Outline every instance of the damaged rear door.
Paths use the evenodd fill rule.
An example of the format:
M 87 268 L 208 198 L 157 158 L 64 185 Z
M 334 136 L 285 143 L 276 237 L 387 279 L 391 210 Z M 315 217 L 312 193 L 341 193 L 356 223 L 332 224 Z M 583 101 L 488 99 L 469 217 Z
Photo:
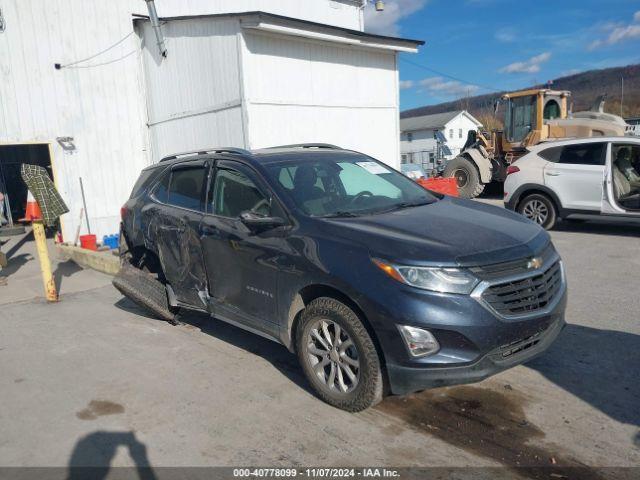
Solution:
M 205 310 L 207 306 L 204 296 L 207 289 L 207 282 L 199 234 L 199 227 L 203 216 L 204 200 L 209 169 L 209 160 L 180 163 L 172 167 L 165 198 L 155 198 L 163 203 L 157 210 L 155 237 L 158 253 L 166 280 L 171 287 L 178 303 Z

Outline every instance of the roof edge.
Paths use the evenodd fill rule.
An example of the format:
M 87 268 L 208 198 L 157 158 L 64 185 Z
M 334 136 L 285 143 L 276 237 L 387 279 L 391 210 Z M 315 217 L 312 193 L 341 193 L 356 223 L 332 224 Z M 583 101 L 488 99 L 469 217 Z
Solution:
M 194 15 L 167 17 L 160 17 L 160 21 L 172 21 L 214 18 L 233 18 L 251 16 L 257 16 L 261 18 L 292 22 L 308 26 L 309 27 L 322 28 L 340 32 L 357 37 L 375 39 L 392 42 L 400 42 L 412 44 L 417 47 L 425 44 L 425 41 L 413 39 L 380 35 L 333 25 L 325 24 L 287 16 L 260 11 L 249 11 L 247 12 L 242 12 Z M 147 15 L 133 14 L 134 22 L 150 20 Z

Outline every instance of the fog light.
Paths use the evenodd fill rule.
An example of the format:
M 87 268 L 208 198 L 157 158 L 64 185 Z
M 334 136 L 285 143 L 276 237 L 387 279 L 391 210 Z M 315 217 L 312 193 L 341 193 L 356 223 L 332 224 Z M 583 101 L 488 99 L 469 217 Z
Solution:
M 439 344 L 431 332 L 421 328 L 409 326 L 404 326 L 400 325 L 398 327 L 410 353 L 414 357 L 420 357 L 436 353 L 440 348 Z

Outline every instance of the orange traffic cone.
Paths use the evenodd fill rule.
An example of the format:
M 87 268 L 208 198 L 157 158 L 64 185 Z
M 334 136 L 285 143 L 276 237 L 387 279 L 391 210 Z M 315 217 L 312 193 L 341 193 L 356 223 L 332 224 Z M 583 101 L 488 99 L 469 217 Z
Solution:
M 42 212 L 38 204 L 30 191 L 28 191 L 26 208 L 25 211 L 25 217 L 19 220 L 21 222 L 32 222 L 35 220 L 42 220 Z

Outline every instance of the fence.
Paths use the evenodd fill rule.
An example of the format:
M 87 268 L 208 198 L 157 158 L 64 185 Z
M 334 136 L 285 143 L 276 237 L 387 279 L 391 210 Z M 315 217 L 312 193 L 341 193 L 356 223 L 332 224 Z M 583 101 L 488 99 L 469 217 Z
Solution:
M 405 152 L 401 154 L 401 163 L 406 164 L 410 163 L 420 165 L 427 174 L 431 174 L 434 169 L 439 173 L 443 171 L 447 161 L 455 158 L 460 151 L 460 149 L 451 149 L 452 155 L 443 155 L 441 147 L 434 147 L 433 149 L 410 152 Z

